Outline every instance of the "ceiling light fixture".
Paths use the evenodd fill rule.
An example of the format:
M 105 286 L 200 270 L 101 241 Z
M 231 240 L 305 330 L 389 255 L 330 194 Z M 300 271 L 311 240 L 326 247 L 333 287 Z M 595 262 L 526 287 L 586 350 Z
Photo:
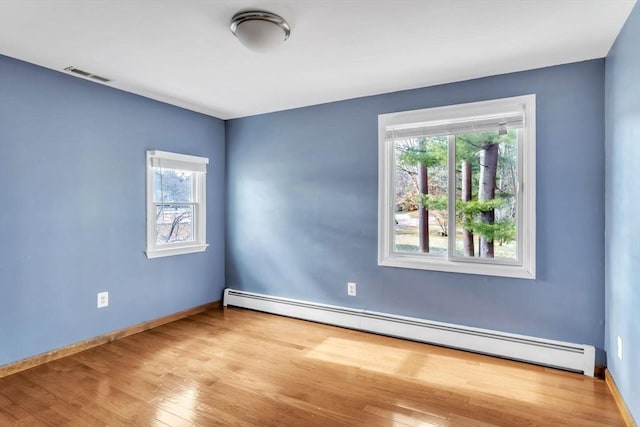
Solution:
M 240 41 L 244 45 L 253 51 L 262 52 L 270 50 L 278 46 L 289 38 L 290 32 L 290 26 L 283 18 L 270 12 L 253 10 L 235 13 L 231 21 L 230 28 L 233 33 Z

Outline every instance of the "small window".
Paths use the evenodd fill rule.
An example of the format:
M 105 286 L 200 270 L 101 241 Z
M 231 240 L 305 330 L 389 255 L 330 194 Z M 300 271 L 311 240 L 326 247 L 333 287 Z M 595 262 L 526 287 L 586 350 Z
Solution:
M 205 251 L 207 246 L 206 241 L 206 174 L 207 158 L 160 151 L 147 151 L 147 257 L 151 258 Z
M 511 98 L 380 115 L 379 124 L 379 265 L 442 271 L 535 279 L 535 94 Z

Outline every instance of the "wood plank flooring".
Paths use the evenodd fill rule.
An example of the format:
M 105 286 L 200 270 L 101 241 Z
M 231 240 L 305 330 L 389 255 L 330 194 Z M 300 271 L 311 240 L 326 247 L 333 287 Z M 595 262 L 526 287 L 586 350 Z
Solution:
M 0 379 L 0 426 L 251 426 L 624 426 L 623 421 L 604 381 L 570 373 L 442 348 L 239 309 L 230 308 L 226 310 L 213 310 Z

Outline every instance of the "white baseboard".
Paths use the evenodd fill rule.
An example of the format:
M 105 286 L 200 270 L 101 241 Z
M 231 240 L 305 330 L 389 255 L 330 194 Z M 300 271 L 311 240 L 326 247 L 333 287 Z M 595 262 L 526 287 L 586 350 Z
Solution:
M 439 345 L 479 353 L 582 373 L 588 376 L 594 376 L 595 358 L 595 350 L 594 346 L 545 339 L 522 335 L 408 317 L 316 303 L 235 290 L 226 288 L 224 293 L 223 306 L 231 305 L 269 313 L 281 315 L 390 336 Z

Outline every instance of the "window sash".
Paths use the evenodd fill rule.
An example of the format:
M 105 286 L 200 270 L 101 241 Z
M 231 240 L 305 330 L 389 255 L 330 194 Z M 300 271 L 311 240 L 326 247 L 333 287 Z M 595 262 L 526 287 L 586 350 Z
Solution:
M 429 252 L 416 254 L 421 257 L 436 259 L 444 259 L 449 261 L 479 263 L 484 264 L 522 265 L 522 251 L 521 226 L 522 192 L 517 190 L 516 195 L 517 214 L 516 219 L 516 254 L 515 259 L 465 257 L 456 253 L 456 204 L 457 200 L 456 191 L 457 178 L 456 173 L 456 136 L 465 134 L 470 132 L 460 132 L 448 135 L 447 154 L 447 162 L 446 167 L 448 184 L 447 205 L 447 229 L 449 230 L 447 238 L 447 254 L 436 254 Z M 395 204 L 392 200 L 392 210 L 394 214 L 390 216 L 392 235 L 390 251 L 396 255 L 403 255 L 408 253 L 395 250 L 396 234 L 395 225 Z M 518 153 L 517 168 L 519 172 L 522 167 L 522 147 L 523 141 L 522 132 L 517 132 Z M 396 194 L 396 180 L 393 178 L 393 185 L 392 194 Z M 395 153 L 395 142 L 400 139 L 394 138 L 391 143 L 392 149 Z M 518 174 L 518 188 L 522 187 L 521 178 L 522 174 Z M 393 155 L 393 171 L 398 166 Z
M 188 203 L 196 201 L 198 196 L 196 189 L 197 182 L 199 178 L 198 173 L 190 170 L 182 169 L 163 169 L 162 167 L 152 166 L 153 182 L 154 191 L 153 198 L 153 203 Z M 190 195 L 189 193 L 190 200 L 187 202 L 182 202 L 178 200 L 169 200 L 165 199 L 165 189 L 163 181 L 162 182 L 163 172 L 167 170 L 179 172 L 186 172 L 190 173 Z M 160 200 L 156 199 L 155 188 L 157 181 L 157 177 L 156 172 L 160 172 L 160 177 L 161 181 L 159 186 L 161 195 Z
M 179 243 L 192 242 L 196 241 L 197 237 L 198 213 L 198 203 L 154 203 L 156 218 L 155 237 L 156 235 L 156 245 L 159 246 L 167 247 L 167 245 L 171 245 Z M 159 220 L 160 213 L 158 213 L 158 208 L 166 206 L 188 206 L 191 213 L 190 224 L 191 230 L 189 239 L 170 241 L 158 241 L 159 234 L 158 230 L 161 224 Z M 163 219 L 167 213 L 170 217 L 173 212 L 166 212 L 162 211 Z M 167 225 L 163 221 L 162 225 Z
M 507 265 L 522 266 L 523 262 L 522 257 L 522 241 L 521 237 L 522 215 L 522 199 L 523 193 L 518 189 L 522 188 L 522 171 L 523 132 L 518 130 L 516 138 L 518 158 L 516 163 L 517 173 L 516 208 L 516 255 L 514 260 L 502 258 L 486 258 L 468 257 L 456 254 L 456 247 L 456 197 L 456 146 L 456 136 L 464 133 L 460 132 L 455 135 L 449 135 L 449 155 L 448 159 L 449 187 L 449 196 L 448 229 L 454 231 L 449 233 L 449 246 L 448 257 L 449 261 Z

